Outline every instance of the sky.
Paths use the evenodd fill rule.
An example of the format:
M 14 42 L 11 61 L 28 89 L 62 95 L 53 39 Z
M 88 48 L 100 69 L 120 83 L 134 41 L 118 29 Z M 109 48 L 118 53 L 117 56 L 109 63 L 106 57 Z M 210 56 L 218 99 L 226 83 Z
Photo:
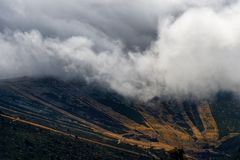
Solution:
M 73 0 L 0 0 L 0 79 L 23 77 L 38 77 L 51 76 L 63 79 L 83 79 L 90 83 L 96 81 L 114 90 L 123 95 L 147 100 L 155 96 L 170 95 L 194 95 L 200 97 L 208 96 L 220 90 L 226 90 L 240 93 L 240 0 L 234 0 L 148 0 Z

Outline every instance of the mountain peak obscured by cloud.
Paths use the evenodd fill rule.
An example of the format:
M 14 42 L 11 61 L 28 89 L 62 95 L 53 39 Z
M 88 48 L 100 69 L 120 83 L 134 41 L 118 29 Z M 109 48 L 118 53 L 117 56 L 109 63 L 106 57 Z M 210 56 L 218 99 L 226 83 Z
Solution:
M 90 82 L 96 81 L 106 84 L 113 89 L 126 96 L 137 97 L 143 99 L 147 99 L 165 94 L 206 96 L 219 90 L 230 90 L 236 92 L 240 91 L 239 61 L 240 57 L 240 1 L 209 0 L 200 1 L 188 0 L 172 1 L 152 0 L 148 1 L 140 0 L 127 1 L 123 0 L 107 0 L 101 1 L 93 0 L 85 1 L 81 0 L 57 1 L 42 1 L 20 0 L 13 1 L 1 0 L 0 5 L 0 78 L 9 78 L 27 76 L 53 76 L 61 78 L 83 78 Z

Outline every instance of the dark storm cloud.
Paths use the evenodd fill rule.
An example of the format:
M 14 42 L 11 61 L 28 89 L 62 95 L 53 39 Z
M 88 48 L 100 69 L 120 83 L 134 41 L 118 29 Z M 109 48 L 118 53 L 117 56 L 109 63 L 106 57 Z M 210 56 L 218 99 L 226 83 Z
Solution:
M 139 6 L 133 2 L 121 1 L 102 1 L 100 2 L 92 0 L 88 1 L 81 0 L 77 1 L 76 0 L 66 1 L 59 0 L 47 1 L 46 0 L 40 1 L 32 1 L 28 0 L 24 1 L 3 1 L 0 2 L 1 10 L 0 22 L 2 29 L 6 27 L 15 30 L 17 29 L 25 31 L 33 29 L 39 30 L 44 36 L 48 36 L 66 38 L 72 36 L 84 36 L 92 39 L 98 42 L 103 35 L 115 40 L 121 40 L 127 47 L 132 48 L 137 47 L 144 48 L 157 36 L 157 28 L 158 18 L 155 12 L 148 12 L 148 9 L 140 4 Z M 150 5 L 149 7 L 154 7 Z

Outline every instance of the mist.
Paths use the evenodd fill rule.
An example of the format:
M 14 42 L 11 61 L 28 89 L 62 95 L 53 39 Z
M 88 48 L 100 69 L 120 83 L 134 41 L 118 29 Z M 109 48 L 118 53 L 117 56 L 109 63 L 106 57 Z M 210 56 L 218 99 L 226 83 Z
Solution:
M 79 78 L 91 82 L 101 83 L 123 95 L 147 100 L 155 96 L 168 95 L 194 95 L 198 97 L 203 97 L 222 90 L 228 90 L 239 93 L 240 87 L 240 1 L 234 0 L 230 1 L 222 0 L 199 1 L 189 0 L 172 1 L 154 0 L 147 1 L 139 0 L 128 1 L 124 0 L 105 0 L 101 1 L 93 0 L 86 1 L 82 0 L 71 0 L 67 1 L 59 0 L 48 1 L 44 0 L 16 0 L 12 1 L 2 0 L 0 4 L 0 79 L 23 77 L 23 76 L 36 77 L 52 76 L 63 79 L 74 79 Z

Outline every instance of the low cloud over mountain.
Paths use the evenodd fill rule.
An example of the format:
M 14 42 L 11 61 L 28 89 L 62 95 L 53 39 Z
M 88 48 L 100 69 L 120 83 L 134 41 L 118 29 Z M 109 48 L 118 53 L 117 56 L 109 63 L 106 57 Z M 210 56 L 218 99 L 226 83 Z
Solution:
M 148 1 L 140 0 L 104 0 L 100 1 L 94 0 L 71 0 L 67 1 L 59 0 L 47 1 L 17 0 L 13 1 L 1 0 L 0 5 L 0 79 L 27 76 L 39 77 L 44 76 L 53 76 L 66 79 L 77 78 L 83 78 L 89 82 L 96 81 L 107 85 L 123 95 L 146 99 L 167 94 L 206 96 L 219 90 L 229 90 L 240 93 L 240 29 L 240 1 L 213 0 L 207 1 L 182 0 L 174 1 L 152 0 Z

